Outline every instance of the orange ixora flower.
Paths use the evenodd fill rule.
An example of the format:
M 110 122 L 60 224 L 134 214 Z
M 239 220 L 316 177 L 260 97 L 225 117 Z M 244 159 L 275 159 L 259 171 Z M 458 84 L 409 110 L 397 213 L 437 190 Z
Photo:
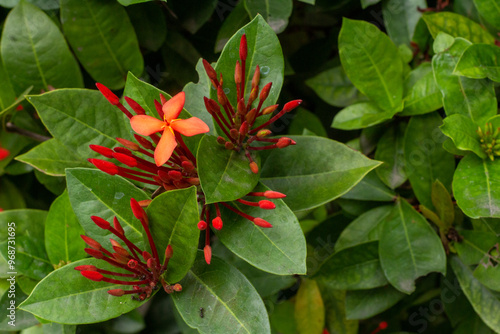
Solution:
M 177 119 L 182 110 L 185 102 L 185 92 L 180 92 L 164 103 L 162 107 L 164 116 L 163 121 L 153 117 L 145 115 L 136 115 L 131 118 L 131 125 L 133 130 L 139 134 L 144 136 L 148 136 L 158 132 L 163 132 L 160 140 L 154 152 L 154 159 L 157 166 L 161 166 L 168 161 L 177 145 L 177 141 L 175 137 L 175 132 L 187 136 L 192 136 L 208 132 L 209 128 L 202 120 L 196 117 L 192 117 L 188 119 Z

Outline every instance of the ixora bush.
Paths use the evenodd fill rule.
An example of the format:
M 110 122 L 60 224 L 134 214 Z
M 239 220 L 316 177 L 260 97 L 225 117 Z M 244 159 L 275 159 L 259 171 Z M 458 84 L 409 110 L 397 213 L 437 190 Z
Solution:
M 5 128 L 0 134 L 0 265 L 1 271 L 0 330 L 48 333 L 348 333 L 409 332 L 500 333 L 500 123 L 496 91 L 500 79 L 499 50 L 495 37 L 500 28 L 500 12 L 491 1 L 439 1 L 430 9 L 423 0 L 400 1 L 384 0 L 332 4 L 281 0 L 271 7 L 248 0 L 228 4 L 202 0 L 191 13 L 179 1 L 133 4 L 140 1 L 10 1 L 0 1 L 6 8 L 0 44 L 0 115 Z M 214 29 L 214 19 L 230 6 L 232 12 L 219 26 L 212 63 L 200 57 L 202 30 Z M 293 8 L 292 25 L 318 27 L 313 22 L 333 18 L 314 32 L 322 37 L 310 44 L 301 29 L 286 29 Z M 339 32 L 335 47 L 325 26 Z M 168 73 L 153 65 L 159 56 Z M 190 68 L 196 69 L 199 80 L 194 84 Z M 326 132 L 325 121 L 335 130 Z

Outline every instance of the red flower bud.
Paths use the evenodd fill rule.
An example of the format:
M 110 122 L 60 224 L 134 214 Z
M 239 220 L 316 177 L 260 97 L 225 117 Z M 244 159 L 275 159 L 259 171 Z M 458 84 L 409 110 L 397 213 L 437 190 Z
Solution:
M 113 163 L 108 161 L 97 159 L 96 159 L 91 158 L 87 160 L 100 170 L 110 175 L 114 175 L 118 174 L 119 170 L 117 166 Z
M 130 268 L 132 268 L 132 269 L 137 267 L 138 265 L 138 264 L 137 260 L 131 259 L 127 262 L 127 266 Z
M 227 98 L 223 90 L 222 86 L 219 86 L 217 89 L 217 96 L 219 104 L 223 106 L 227 103 Z
M 259 207 L 262 209 L 271 210 L 276 208 L 276 205 L 272 202 L 268 200 L 262 200 L 258 202 Z
M 101 251 L 90 248 L 85 248 L 84 251 L 89 255 L 97 259 L 101 259 L 104 258 L 104 254 Z
M 111 227 L 109 222 L 99 217 L 95 216 L 91 216 L 91 218 L 96 225 L 103 229 L 107 230 Z
M 198 229 L 201 230 L 205 230 L 207 228 L 208 224 L 204 221 L 199 221 L 199 223 L 197 225 Z
M 93 239 L 89 237 L 84 235 L 80 235 L 80 236 L 84 241 L 87 245 L 96 250 L 101 250 L 102 248 L 101 244 Z
M 259 97 L 260 100 L 262 101 L 266 99 L 267 99 L 268 95 L 269 95 L 272 84 L 272 82 L 270 82 L 264 86 L 261 91 Z
M 168 259 L 172 258 L 173 254 L 173 249 L 171 245 L 168 245 L 165 251 L 165 258 Z
M 200 181 L 199 178 L 191 177 L 193 178 L 189 178 L 185 179 L 189 184 L 194 185 L 200 185 Z
M 259 170 L 258 166 L 256 162 L 252 161 L 249 165 L 251 170 L 254 174 L 256 174 L 260 171 Z
M 245 61 L 247 58 L 247 51 L 248 53 L 247 45 L 247 41 L 246 36 L 247 35 L 243 34 L 240 41 L 239 55 L 241 60 Z
M 0 160 L 2 160 L 6 158 L 10 155 L 10 151 L 4 148 L 0 148 Z
M 92 265 L 79 265 L 81 266 L 77 266 L 73 269 L 80 271 L 96 271 L 97 269 L 98 268 Z
M 285 112 L 286 113 L 291 111 L 297 107 L 302 103 L 302 100 L 294 100 L 289 102 L 284 105 L 283 109 Z
M 212 222 L 213 227 L 218 230 L 221 230 L 223 226 L 223 222 L 221 218 L 222 217 L 217 217 L 213 219 Z
M 226 141 L 222 136 L 218 136 L 217 138 L 217 142 L 218 144 L 225 145 Z
M 258 131 L 256 136 L 259 138 L 262 138 L 267 136 L 273 133 L 271 131 L 267 129 L 263 129 L 263 130 Z
M 124 98 L 127 103 L 134 111 L 137 115 L 142 115 L 146 114 L 145 110 L 134 100 L 131 98 L 125 96 Z
M 143 251 L 142 256 L 145 262 L 147 262 L 151 257 L 152 259 L 152 255 L 149 252 L 145 251 Z
M 174 291 L 178 292 L 182 291 L 182 286 L 178 283 L 174 285 L 173 288 Z
M 107 291 L 110 295 L 119 297 L 124 295 L 125 293 L 125 291 L 121 289 L 112 289 Z
M 241 124 L 241 126 L 239 130 L 240 135 L 244 136 L 248 133 L 249 127 L 248 123 L 249 122 L 245 121 Z
M 252 79 L 251 86 L 252 86 L 252 90 L 257 87 L 258 87 L 260 80 L 260 69 L 259 65 L 257 65 L 255 70 L 254 75 Z
M 136 134 L 134 134 L 134 137 L 140 145 L 146 149 L 150 150 L 154 150 L 154 148 L 153 144 L 146 139 Z
M 207 245 L 204 248 L 204 254 L 205 260 L 207 264 L 210 264 L 211 260 L 212 254 L 211 246 Z
M 217 102 L 213 100 L 206 97 L 204 97 L 205 106 L 207 110 L 210 114 L 214 114 L 212 113 L 218 114 L 220 111 L 220 107 L 217 103 Z
M 194 170 L 195 168 L 192 162 L 190 161 L 183 161 L 181 164 L 181 165 L 186 172 L 190 172 Z
M 225 144 L 225 148 L 228 150 L 232 150 L 234 149 L 234 145 L 230 142 L 226 142 Z
M 245 118 L 247 123 L 252 124 L 253 124 L 257 115 L 257 111 L 256 108 L 252 108 L 246 115 Z
M 89 148 L 94 151 L 108 158 L 112 158 L 113 152 L 114 154 L 113 150 L 109 149 L 109 148 L 98 145 L 89 145 Z
M 144 210 L 134 198 L 131 198 L 130 203 L 131 208 L 134 215 L 137 219 L 142 220 L 147 219 L 146 216 L 146 214 Z
M 206 72 L 208 76 L 213 82 L 217 82 L 217 75 L 215 71 L 208 61 L 207 62 L 204 58 L 202 61 L 202 62 Z
M 119 234 L 124 235 L 124 231 L 121 225 L 116 217 L 114 217 L 113 220 L 113 224 L 115 229 Z
M 273 105 L 267 107 L 262 110 L 262 114 L 265 115 L 271 114 L 272 113 L 277 109 L 279 105 L 277 104 Z
M 113 105 L 117 105 L 121 102 L 119 102 L 119 98 L 113 93 L 112 93 L 110 89 L 103 85 L 99 83 L 96 83 L 96 86 L 98 89 L 109 102 Z
M 270 190 L 264 192 L 264 197 L 268 198 L 269 199 L 274 199 L 285 198 L 286 196 L 285 194 L 278 192 Z
M 285 137 L 280 137 L 282 138 L 279 138 L 277 143 L 276 144 L 277 147 L 281 149 L 287 147 L 287 146 L 296 144 L 296 142 L 289 138 Z
M 270 228 L 273 226 L 270 223 L 261 218 L 254 218 L 253 222 L 258 226 L 265 228 Z
M 239 61 L 236 62 L 235 70 L 235 74 L 234 76 L 235 82 L 237 85 L 241 83 L 242 79 L 241 66 Z
M 237 106 L 237 112 L 238 114 L 243 116 L 245 115 L 247 111 L 246 106 L 244 100 L 244 98 L 242 98 L 238 101 Z
M 132 157 L 122 153 L 118 153 L 114 152 L 113 155 L 113 157 L 122 163 L 129 167 L 136 167 L 138 163 L 136 159 Z
M 100 281 L 103 279 L 103 275 L 95 271 L 81 271 L 81 274 L 85 277 L 91 280 L 96 281 Z
M 121 138 L 116 138 L 117 141 L 124 146 L 133 151 L 138 151 L 140 148 L 138 144 L 128 140 Z
M 168 172 L 169 177 L 174 180 L 179 181 L 183 178 L 183 176 L 181 172 L 174 170 L 172 170 Z

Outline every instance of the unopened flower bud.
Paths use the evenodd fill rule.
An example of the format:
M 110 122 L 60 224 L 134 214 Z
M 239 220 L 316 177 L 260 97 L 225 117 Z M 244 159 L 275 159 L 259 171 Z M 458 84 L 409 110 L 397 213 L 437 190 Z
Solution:
M 276 205 L 272 202 L 268 200 L 262 200 L 258 202 L 259 207 L 262 209 L 271 210 L 276 208 Z
M 97 159 L 96 159 L 91 158 L 87 160 L 100 170 L 110 175 L 114 175 L 118 174 L 119 170 L 117 166 L 113 163 L 108 161 Z
M 240 41 L 239 55 L 241 60 L 245 61 L 247 57 L 247 41 L 246 36 L 247 35 L 243 34 Z
M 199 221 L 197 225 L 198 229 L 200 230 L 204 230 L 207 228 L 208 224 L 205 221 L 201 220 L 203 221 Z
M 109 149 L 109 148 L 98 145 L 89 145 L 89 148 L 98 153 L 108 158 L 112 158 L 114 153 L 113 150 Z
M 257 136 L 258 138 L 262 138 L 267 136 L 273 133 L 269 130 L 267 129 L 263 129 L 257 132 Z
M 261 91 L 259 97 L 260 100 L 263 101 L 267 98 L 270 92 L 270 90 L 272 86 L 272 82 L 270 82 L 264 86 Z
M 112 289 L 107 291 L 110 295 L 119 297 L 124 295 L 125 293 L 123 289 Z
M 131 198 L 130 203 L 131 208 L 134 215 L 137 219 L 142 220 L 146 220 L 147 218 L 146 214 L 144 210 L 134 198 Z
M 228 150 L 233 150 L 234 148 L 234 147 L 233 143 L 229 142 L 226 142 L 225 144 L 225 148 Z
M 81 274 L 85 277 L 91 280 L 96 281 L 100 281 L 103 279 L 103 275 L 95 271 L 81 271 Z
M 210 264 L 212 255 L 212 251 L 210 246 L 208 245 L 207 244 L 204 248 L 204 254 L 205 260 L 207 264 Z
M 217 230 L 221 230 L 223 226 L 223 222 L 221 218 L 222 217 L 217 217 L 212 220 L 212 226 Z
M 138 151 L 140 147 L 139 146 L 138 144 L 128 140 L 121 138 L 116 138 L 117 141 L 124 146 L 133 151 Z
M 110 223 L 103 219 L 99 217 L 95 216 L 91 216 L 91 218 L 95 224 L 101 228 L 106 230 L 110 228 Z
M 177 292 L 183 291 L 182 290 L 182 286 L 178 283 L 174 285 L 173 286 L 173 290 Z
M 264 192 L 264 197 L 268 198 L 269 199 L 274 199 L 285 198 L 286 196 L 285 194 L 275 191 L 269 190 Z
M 255 70 L 254 75 L 252 79 L 251 85 L 252 89 L 253 91 L 253 89 L 258 87 L 260 80 L 260 69 L 259 65 L 257 65 Z
M 93 239 L 87 236 L 83 235 L 79 236 L 82 238 L 87 245 L 93 249 L 97 250 L 101 250 L 102 248 L 101 244 Z
M 100 83 L 96 83 L 96 86 L 98 89 L 109 102 L 113 105 L 117 105 L 121 102 L 119 102 L 119 98 L 113 93 L 112 93 L 110 89 Z
M 267 115 L 272 113 L 277 109 L 279 105 L 277 104 L 273 105 L 267 107 L 262 110 L 262 115 Z
M 256 162 L 252 161 L 249 165 L 251 170 L 254 174 L 257 174 L 259 170 L 258 166 Z
M 218 136 L 217 139 L 217 143 L 223 145 L 227 142 L 226 141 L 222 136 Z
M 261 218 L 254 218 L 253 222 L 258 226 L 265 228 L 270 228 L 273 226 L 270 223 Z
M 289 102 L 284 105 L 283 109 L 285 112 L 289 112 L 296 108 L 297 107 L 302 103 L 302 100 L 294 100 Z

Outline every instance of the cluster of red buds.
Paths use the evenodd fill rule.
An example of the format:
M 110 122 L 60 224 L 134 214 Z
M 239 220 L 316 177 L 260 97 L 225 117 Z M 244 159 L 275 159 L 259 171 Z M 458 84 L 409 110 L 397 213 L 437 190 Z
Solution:
M 130 203 L 134 216 L 139 219 L 147 235 L 152 254 L 142 250 L 133 243 L 125 236 L 123 228 L 115 216 L 113 220 L 113 227 L 108 221 L 96 216 L 90 217 L 96 225 L 101 228 L 109 231 L 124 243 L 128 250 L 116 240 L 110 237 L 110 241 L 114 252 L 113 253 L 104 248 L 100 243 L 89 237 L 84 235 L 81 236 L 89 247 L 85 249 L 86 253 L 95 258 L 105 261 L 113 266 L 126 270 L 128 273 L 115 272 L 97 268 L 96 266 L 90 265 L 83 265 L 75 267 L 85 277 L 94 281 L 100 281 L 127 286 L 131 286 L 132 290 L 116 289 L 107 290 L 109 294 L 115 296 L 121 296 L 129 294 L 136 295 L 131 298 L 138 300 L 144 300 L 150 297 L 153 292 L 159 288 L 160 282 L 164 289 L 169 294 L 175 291 L 181 291 L 183 287 L 179 284 L 170 285 L 164 280 L 163 275 L 173 254 L 172 246 L 168 245 L 165 251 L 165 258 L 163 264 L 161 264 L 158 252 L 152 236 L 148 226 L 149 222 L 146 213 L 136 200 L 132 198 Z M 110 278 L 113 276 L 118 278 Z
M 250 163 L 250 168 L 254 173 L 258 173 L 258 167 L 251 157 L 250 151 L 283 148 L 297 143 L 288 137 L 268 138 L 273 132 L 265 128 L 301 104 L 302 100 L 294 100 L 285 104 L 281 111 L 259 126 L 255 126 L 257 118 L 274 113 L 278 108 L 277 104 L 263 108 L 263 104 L 268 97 L 272 86 L 272 81 L 265 85 L 259 92 L 260 74 L 260 66 L 256 66 L 251 83 L 251 92 L 245 101 L 246 69 L 246 63 L 248 51 L 246 35 L 242 35 L 240 42 L 239 55 L 240 60 L 236 61 L 234 78 L 236 86 L 237 103 L 236 108 L 231 104 L 224 91 L 222 74 L 218 77 L 216 72 L 207 61 L 203 59 L 203 64 L 207 74 L 213 86 L 216 90 L 218 103 L 210 98 L 204 97 L 205 107 L 227 138 L 219 136 L 217 141 L 228 150 L 244 151 Z M 251 146 L 253 141 L 270 143 L 265 146 Z M 258 97 L 257 107 L 253 106 Z

